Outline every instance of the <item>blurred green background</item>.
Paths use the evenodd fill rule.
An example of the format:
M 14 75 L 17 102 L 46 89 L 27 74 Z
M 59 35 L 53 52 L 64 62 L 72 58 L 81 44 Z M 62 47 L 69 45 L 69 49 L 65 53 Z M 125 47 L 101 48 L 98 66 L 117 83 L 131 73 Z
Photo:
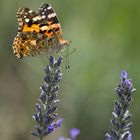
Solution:
M 39 95 L 39 86 L 43 85 L 44 68 L 47 64 L 48 60 L 46 56 L 32 57 L 28 57 L 20 60 L 13 55 L 12 44 L 14 38 L 17 32 L 18 23 L 16 17 L 16 12 L 19 7 L 28 7 L 33 10 L 37 11 L 40 5 L 44 2 L 51 4 L 57 13 L 63 28 L 63 38 L 65 39 L 72 40 L 71 49 L 76 48 L 76 52 L 70 56 L 70 63 L 71 67 L 69 70 L 65 70 L 65 60 L 62 68 L 63 74 L 63 79 L 60 86 L 61 90 L 59 96 L 60 100 L 59 107 L 59 116 L 65 119 L 61 128 L 56 130 L 54 134 L 46 138 L 48 140 L 56 140 L 58 136 L 62 135 L 67 136 L 69 129 L 75 127 L 80 128 L 81 132 L 80 136 L 77 138 L 80 140 L 105 140 L 104 135 L 109 129 L 111 114 L 113 110 L 113 104 L 116 97 L 114 89 L 119 81 L 120 73 L 122 69 L 126 70 L 133 81 L 134 86 L 138 91 L 133 95 L 134 100 L 131 107 L 133 126 L 132 131 L 134 140 L 139 140 L 140 134 L 140 113 L 139 109 L 140 103 L 140 46 L 140 1 L 136 0 L 88 0 L 84 1 L 80 0 L 46 0 L 1 0 L 0 3 L 0 139 L 5 140 L 37 140 L 29 133 L 33 130 L 34 122 L 31 117 L 35 110 L 35 103 Z

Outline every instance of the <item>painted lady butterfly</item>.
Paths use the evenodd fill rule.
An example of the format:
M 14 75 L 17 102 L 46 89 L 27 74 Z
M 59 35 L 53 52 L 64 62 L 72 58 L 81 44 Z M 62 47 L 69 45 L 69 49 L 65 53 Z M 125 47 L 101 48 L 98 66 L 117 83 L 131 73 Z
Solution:
M 18 32 L 18 33 L 14 40 L 13 45 L 13 50 L 15 55 L 19 58 L 21 58 L 25 56 L 33 56 L 46 53 L 46 54 L 50 54 L 54 52 L 59 52 L 59 51 L 64 49 L 65 47 L 63 46 L 68 46 L 70 43 L 70 41 L 64 40 L 62 38 L 62 31 L 61 26 L 55 12 L 50 5 L 49 5 L 45 3 L 39 8 L 38 13 L 37 13 L 33 11 L 28 8 L 20 8 L 17 13 L 17 18 L 19 23 Z

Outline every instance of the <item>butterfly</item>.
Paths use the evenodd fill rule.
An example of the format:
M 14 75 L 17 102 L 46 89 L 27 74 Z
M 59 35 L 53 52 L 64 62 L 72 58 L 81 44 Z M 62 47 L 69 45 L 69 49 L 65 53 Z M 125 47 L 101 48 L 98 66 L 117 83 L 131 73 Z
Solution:
M 13 43 L 13 47 L 14 55 L 15 55 L 19 58 L 22 58 L 26 56 L 34 56 L 42 54 L 51 54 L 55 52 L 57 53 L 58 52 L 64 49 L 69 45 L 71 41 L 63 40 L 62 37 L 62 29 L 59 21 L 55 12 L 51 6 L 49 4 L 45 3 L 39 8 L 39 9 L 37 13 L 33 11 L 28 8 L 19 8 L 17 12 L 17 17 L 19 24 L 17 36 L 15 38 Z

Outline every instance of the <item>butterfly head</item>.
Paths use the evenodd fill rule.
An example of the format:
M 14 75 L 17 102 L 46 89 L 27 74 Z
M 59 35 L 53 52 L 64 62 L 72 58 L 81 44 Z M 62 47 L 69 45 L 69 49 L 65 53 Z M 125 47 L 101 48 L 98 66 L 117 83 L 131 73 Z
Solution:
M 72 41 L 64 40 L 60 39 L 59 42 L 60 47 L 63 48 L 66 46 L 69 46 L 71 42 Z

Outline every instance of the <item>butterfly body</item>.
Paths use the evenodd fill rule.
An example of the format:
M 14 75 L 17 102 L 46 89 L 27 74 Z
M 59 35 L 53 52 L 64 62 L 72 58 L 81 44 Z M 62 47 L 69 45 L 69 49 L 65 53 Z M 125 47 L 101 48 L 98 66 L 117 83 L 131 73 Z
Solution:
M 17 18 L 19 23 L 18 32 L 18 33 L 14 40 L 13 45 L 14 54 L 19 58 L 21 58 L 25 56 L 35 56 L 41 54 L 50 54 L 56 52 L 58 52 L 64 49 L 64 46 L 68 46 L 70 43 L 70 41 L 64 40 L 62 38 L 62 31 L 61 26 L 56 15 L 56 14 L 50 5 L 46 4 L 44 4 L 39 8 L 38 13 L 37 13 L 33 11 L 28 8 L 20 8 L 17 13 Z

